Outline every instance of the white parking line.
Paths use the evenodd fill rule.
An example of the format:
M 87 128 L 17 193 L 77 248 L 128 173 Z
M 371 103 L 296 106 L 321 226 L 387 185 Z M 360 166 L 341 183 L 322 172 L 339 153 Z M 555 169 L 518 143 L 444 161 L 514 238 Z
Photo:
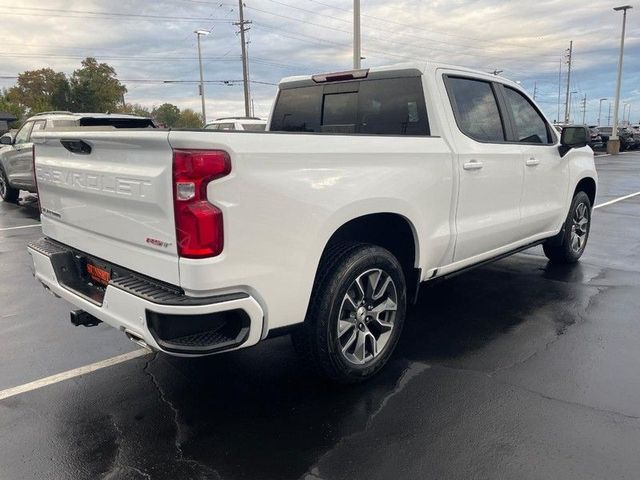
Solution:
M 98 362 L 80 367 L 47 377 L 19 386 L 0 391 L 0 400 L 12 397 L 24 393 L 38 389 L 73 378 L 81 376 L 92 372 L 137 358 L 149 354 L 150 350 L 144 349 L 141 349 L 117 356 Z
M 611 200 L 593 207 L 595 209 L 601 208 L 606 206 L 611 205 L 624 200 L 640 195 L 640 192 L 636 192 L 631 194 Z
M 6 231 L 22 229 L 37 227 L 41 226 L 41 224 L 39 223 L 37 224 L 28 225 L 22 226 L 10 227 L 0 228 L 0 231 Z

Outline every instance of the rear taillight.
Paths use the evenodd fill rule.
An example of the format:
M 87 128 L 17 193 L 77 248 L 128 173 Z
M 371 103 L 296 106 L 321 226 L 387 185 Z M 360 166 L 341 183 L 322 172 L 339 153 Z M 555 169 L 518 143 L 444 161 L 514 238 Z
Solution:
M 228 175 L 231 169 L 231 164 L 229 156 L 226 152 L 218 150 L 197 150 L 175 149 L 173 153 L 173 189 L 174 207 L 178 252 L 181 257 L 194 258 L 201 258 L 219 255 L 222 251 L 224 242 L 222 212 L 207 200 L 207 185 L 213 180 Z

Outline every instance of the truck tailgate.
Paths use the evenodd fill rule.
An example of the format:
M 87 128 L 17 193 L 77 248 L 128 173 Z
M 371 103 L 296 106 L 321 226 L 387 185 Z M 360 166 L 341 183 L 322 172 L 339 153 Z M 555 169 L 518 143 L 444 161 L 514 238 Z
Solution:
M 49 132 L 34 135 L 35 153 L 35 170 L 40 203 L 43 233 L 48 237 L 107 261 L 173 284 L 179 285 L 179 271 L 173 208 L 172 183 L 172 149 L 168 142 L 168 130 L 146 130 Z

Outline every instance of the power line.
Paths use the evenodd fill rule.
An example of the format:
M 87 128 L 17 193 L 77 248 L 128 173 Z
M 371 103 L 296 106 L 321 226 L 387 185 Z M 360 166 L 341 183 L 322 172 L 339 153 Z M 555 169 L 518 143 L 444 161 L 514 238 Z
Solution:
M 164 20 L 203 21 L 221 23 L 231 23 L 231 20 L 215 19 L 208 17 L 167 16 L 160 15 L 140 14 L 117 12 L 103 12 L 83 10 L 74 10 L 34 7 L 18 7 L 11 5 L 0 5 L 0 7 L 6 8 L 2 15 L 37 16 L 46 16 L 78 18 L 90 18 L 117 17 L 118 19 L 127 18 L 143 19 Z M 13 11 L 18 10 L 49 12 L 54 14 L 40 15 L 26 12 L 22 13 Z M 80 15 L 92 15 L 90 16 L 72 16 L 77 14 Z M 54 15 L 59 12 L 63 15 Z
M 169 79 L 117 79 L 121 82 L 129 83 L 152 84 L 195 84 L 200 83 L 200 80 L 191 80 Z M 220 84 L 231 85 L 240 84 L 244 81 L 241 79 L 232 79 L 230 80 L 204 80 L 204 83 L 215 84 Z M 277 86 L 277 83 L 263 81 L 251 80 L 249 81 L 252 83 L 263 85 Z M 0 75 L 0 79 L 4 79 L 15 80 L 19 78 L 18 75 Z
M 394 21 L 387 18 L 383 18 L 363 13 L 362 16 L 366 18 L 370 18 L 378 21 L 403 27 L 404 28 L 409 28 L 427 33 L 472 40 L 476 42 L 486 42 L 495 45 L 499 43 L 506 46 L 512 47 L 513 44 L 504 42 L 504 43 L 499 40 L 485 39 L 475 37 L 471 37 L 453 34 L 452 33 L 433 29 L 425 29 L 420 27 L 409 25 L 404 22 Z M 307 0 L 326 7 L 344 11 L 346 12 L 350 12 L 350 10 L 346 8 L 328 4 L 317 0 Z M 525 46 L 521 46 L 521 48 L 529 48 Z M 387 3 L 385 6 L 389 6 Z
M 467 44 L 455 43 L 447 41 L 439 40 L 417 35 L 403 31 L 387 29 L 376 27 L 376 30 L 391 33 L 397 35 L 409 37 L 428 42 L 477 50 L 494 52 L 501 55 L 503 52 L 490 47 L 486 47 Z M 325 18 L 329 18 L 350 24 L 352 23 L 347 20 L 306 9 L 276 0 L 265 0 L 273 3 Z M 511 48 L 527 49 L 527 51 L 531 51 L 531 46 L 526 46 L 516 45 L 512 44 L 503 44 Z M 406 26 L 407 25 L 382 19 L 378 19 L 383 22 L 390 23 Z M 407 42 L 392 42 L 407 46 Z M 346 30 L 335 29 L 336 30 L 348 33 L 351 33 Z M 333 29 L 332 27 L 323 26 L 323 28 L 329 28 Z M 300 19 L 295 19 L 298 21 L 307 21 Z M 410 45 L 419 46 L 414 44 L 408 44 Z M 350 11 L 346 9 L 339 10 Z M 248 6 L 245 8 L 253 8 Z M 269 13 L 273 15 L 277 14 Z M 363 13 L 361 16 L 365 16 Z M 391 41 L 387 39 L 385 41 Z

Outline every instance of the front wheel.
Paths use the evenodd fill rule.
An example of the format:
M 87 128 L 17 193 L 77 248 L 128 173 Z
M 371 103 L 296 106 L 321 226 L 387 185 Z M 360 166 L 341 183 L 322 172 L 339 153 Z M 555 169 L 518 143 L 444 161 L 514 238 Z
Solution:
M 0 197 L 3 201 L 11 203 L 17 203 L 19 196 L 19 190 L 11 187 L 9 183 L 5 173 L 2 167 L 0 167 Z
M 322 259 L 316 279 L 306 319 L 302 326 L 293 333 L 293 341 L 297 351 L 307 360 L 318 373 L 333 380 L 345 383 L 351 383 L 365 380 L 376 374 L 387 362 L 396 346 L 403 326 L 406 310 L 406 289 L 403 271 L 397 259 L 386 249 L 373 245 L 348 242 L 329 249 Z
M 544 253 L 551 262 L 568 264 L 577 262 L 584 252 L 588 239 L 590 231 L 592 206 L 588 195 L 581 191 L 576 193 L 571 204 L 570 210 L 562 230 L 558 237 L 551 239 L 543 244 Z

